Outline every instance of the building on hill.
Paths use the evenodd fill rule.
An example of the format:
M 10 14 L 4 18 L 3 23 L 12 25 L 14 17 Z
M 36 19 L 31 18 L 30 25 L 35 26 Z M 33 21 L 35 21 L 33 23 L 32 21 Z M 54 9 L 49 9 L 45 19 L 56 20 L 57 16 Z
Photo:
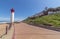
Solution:
M 39 17 L 44 16 L 49 14 L 60 13 L 60 7 L 56 7 L 58 8 L 46 8 L 42 11 L 34 15 L 29 17 L 30 18 L 34 19 L 35 17 Z

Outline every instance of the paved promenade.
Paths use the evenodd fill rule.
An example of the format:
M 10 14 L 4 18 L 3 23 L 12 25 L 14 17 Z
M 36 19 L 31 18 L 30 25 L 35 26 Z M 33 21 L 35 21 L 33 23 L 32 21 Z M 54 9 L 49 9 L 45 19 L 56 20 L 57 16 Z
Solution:
M 25 23 L 17 23 L 19 24 L 15 24 L 15 33 L 14 38 L 17 39 L 60 39 L 60 32 L 55 31 L 46 29 L 44 28 L 37 27 L 35 26 L 29 25 Z

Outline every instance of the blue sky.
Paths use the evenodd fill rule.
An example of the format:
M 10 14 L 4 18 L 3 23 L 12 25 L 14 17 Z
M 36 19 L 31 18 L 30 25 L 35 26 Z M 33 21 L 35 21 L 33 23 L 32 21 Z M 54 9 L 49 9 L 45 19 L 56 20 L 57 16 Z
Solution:
M 47 5 L 48 9 L 50 7 L 59 7 L 60 5 L 60 0 L 0 0 L 0 21 L 4 21 L 5 19 L 5 21 L 10 20 L 10 14 L 11 16 L 10 9 L 13 8 L 15 9 L 15 21 L 22 20 L 28 17 L 28 16 L 32 16 L 32 15 L 37 13 L 43 10 L 44 10 L 44 9 Z

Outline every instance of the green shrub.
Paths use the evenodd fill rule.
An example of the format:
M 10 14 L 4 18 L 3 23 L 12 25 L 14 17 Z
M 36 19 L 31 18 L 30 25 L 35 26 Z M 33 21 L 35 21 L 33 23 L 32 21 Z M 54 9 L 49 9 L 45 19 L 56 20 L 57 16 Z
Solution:
M 60 13 L 57 13 L 53 14 L 40 17 L 36 17 L 35 19 L 29 19 L 25 21 L 28 23 L 32 23 L 30 22 L 37 24 L 50 24 L 54 26 L 55 27 L 60 27 Z

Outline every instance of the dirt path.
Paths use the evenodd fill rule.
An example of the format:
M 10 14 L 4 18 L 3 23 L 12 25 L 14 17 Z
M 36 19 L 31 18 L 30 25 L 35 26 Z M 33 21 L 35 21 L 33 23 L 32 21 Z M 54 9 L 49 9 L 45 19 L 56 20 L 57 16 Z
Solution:
M 18 23 L 20 24 L 15 24 L 15 39 L 60 39 L 60 32 L 55 31 L 42 28 L 33 26 L 31 25 L 29 25 L 25 23 Z

